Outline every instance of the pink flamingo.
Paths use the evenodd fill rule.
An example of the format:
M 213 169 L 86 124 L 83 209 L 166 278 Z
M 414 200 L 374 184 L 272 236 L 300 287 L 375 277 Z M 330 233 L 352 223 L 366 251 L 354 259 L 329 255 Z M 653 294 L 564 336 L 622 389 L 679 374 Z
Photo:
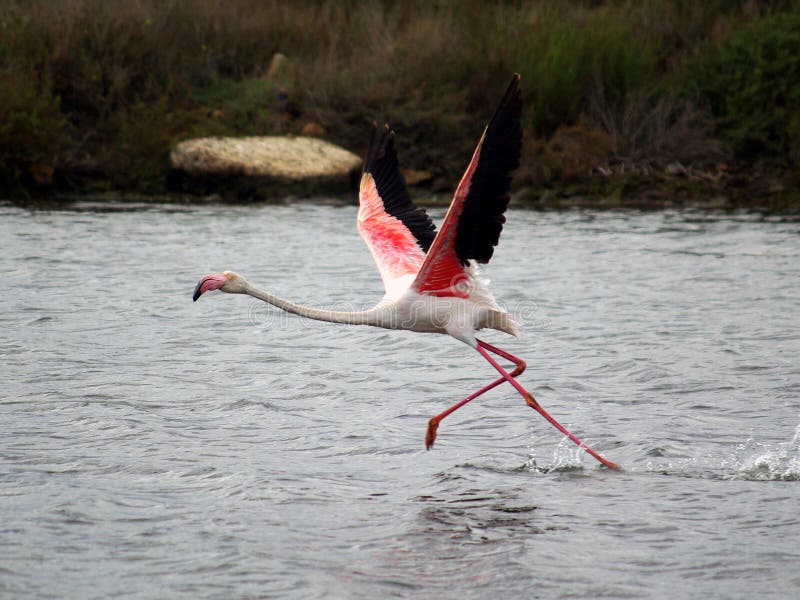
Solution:
M 519 165 L 522 136 L 520 121 L 522 105 L 519 76 L 515 74 L 493 117 L 484 131 L 458 187 L 438 233 L 426 212 L 412 203 L 399 170 L 393 132 L 386 125 L 378 139 L 374 127 L 365 158 L 359 192 L 358 231 L 371 251 L 387 293 L 375 307 L 361 311 L 332 311 L 301 306 L 253 286 L 241 275 L 229 271 L 206 275 L 197 284 L 193 297 L 195 301 L 205 292 L 212 290 L 249 295 L 293 314 L 316 320 L 449 335 L 471 346 L 496 369 L 500 377 L 430 419 L 424 443 L 429 450 L 433 446 L 439 424 L 447 415 L 507 380 L 521 394 L 526 403 L 566 436 L 605 466 L 616 470 L 618 466 L 595 452 L 550 416 L 516 379 L 527 367 L 523 360 L 476 337 L 475 331 L 487 328 L 518 336 L 518 326 L 497 303 L 471 262 L 487 263 L 491 258 L 505 221 L 504 213 L 508 205 L 511 174 Z M 511 372 L 506 371 L 490 354 L 503 358 L 516 365 Z

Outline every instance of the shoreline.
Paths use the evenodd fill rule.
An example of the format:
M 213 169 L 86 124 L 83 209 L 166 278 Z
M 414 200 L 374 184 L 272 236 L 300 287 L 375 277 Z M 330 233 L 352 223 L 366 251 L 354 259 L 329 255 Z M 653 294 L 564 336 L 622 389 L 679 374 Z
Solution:
M 725 185 L 719 182 L 678 177 L 648 177 L 633 175 L 629 176 L 595 177 L 559 185 L 537 186 L 520 186 L 512 190 L 510 208 L 546 211 L 589 210 L 598 211 L 633 210 L 642 212 L 672 210 L 719 212 L 757 212 L 792 215 L 800 214 L 800 191 L 769 184 L 772 180 L 754 179 L 747 185 Z M 152 194 L 130 190 L 91 190 L 32 192 L 16 197 L 0 197 L 0 202 L 18 206 L 49 208 L 59 208 L 76 204 L 123 205 L 128 207 L 167 204 L 190 206 L 217 205 L 243 206 L 309 202 L 339 206 L 358 205 L 358 188 L 332 191 L 302 182 L 294 188 L 283 184 L 262 187 L 257 197 L 218 193 L 194 194 L 178 191 Z M 428 208 L 447 208 L 452 198 L 452 191 L 433 191 L 430 187 L 408 186 L 411 197 L 418 206 Z M 252 190 L 252 182 L 246 188 Z

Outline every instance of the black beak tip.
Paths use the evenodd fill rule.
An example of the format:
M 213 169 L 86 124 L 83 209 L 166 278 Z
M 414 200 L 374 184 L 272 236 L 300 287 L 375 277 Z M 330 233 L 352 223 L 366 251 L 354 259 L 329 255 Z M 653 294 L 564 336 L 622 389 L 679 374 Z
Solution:
M 203 282 L 202 281 L 197 284 L 192 297 L 195 303 L 202 294 L 201 287 Z

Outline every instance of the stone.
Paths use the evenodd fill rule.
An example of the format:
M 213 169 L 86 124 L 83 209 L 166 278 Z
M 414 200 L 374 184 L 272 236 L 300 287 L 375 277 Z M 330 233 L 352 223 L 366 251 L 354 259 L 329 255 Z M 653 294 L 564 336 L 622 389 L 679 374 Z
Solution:
M 321 137 L 325 135 L 325 130 L 322 125 L 315 122 L 310 122 L 305 124 L 301 131 L 302 136 L 317 137 Z
M 401 173 L 405 181 L 408 186 L 414 186 L 420 184 L 429 182 L 433 180 L 433 175 L 430 171 L 424 170 L 402 169 Z
M 320 139 L 309 137 L 269 136 L 262 137 L 226 138 L 220 137 L 192 139 L 177 144 L 171 152 L 170 158 L 173 169 L 193 175 L 243 176 L 269 177 L 296 181 L 312 178 L 345 176 L 361 167 L 361 158 L 345 149 Z
M 688 174 L 686 168 L 681 163 L 676 161 L 667 165 L 664 170 L 665 174 L 669 176 L 684 176 Z
M 284 54 L 277 52 L 272 56 L 266 74 L 267 78 L 274 79 L 285 74 L 288 69 L 289 60 Z
M 227 200 L 238 201 L 249 200 L 279 201 L 289 195 L 305 197 L 351 193 L 356 190 L 362 161 L 360 157 L 338 146 L 317 138 L 298 136 L 270 136 L 235 138 L 202 138 L 184 141 L 173 147 L 170 157 L 172 167 L 167 182 L 170 191 L 198 195 L 220 194 Z

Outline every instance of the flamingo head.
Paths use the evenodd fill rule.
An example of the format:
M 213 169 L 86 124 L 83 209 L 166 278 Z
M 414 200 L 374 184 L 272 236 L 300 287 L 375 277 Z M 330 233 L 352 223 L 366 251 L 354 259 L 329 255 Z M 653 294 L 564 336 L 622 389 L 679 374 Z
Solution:
M 193 300 L 197 301 L 202 294 L 208 291 L 218 290 L 229 293 L 245 293 L 247 281 L 240 275 L 234 272 L 228 271 L 220 273 L 214 273 L 203 276 L 199 281 L 193 293 Z

